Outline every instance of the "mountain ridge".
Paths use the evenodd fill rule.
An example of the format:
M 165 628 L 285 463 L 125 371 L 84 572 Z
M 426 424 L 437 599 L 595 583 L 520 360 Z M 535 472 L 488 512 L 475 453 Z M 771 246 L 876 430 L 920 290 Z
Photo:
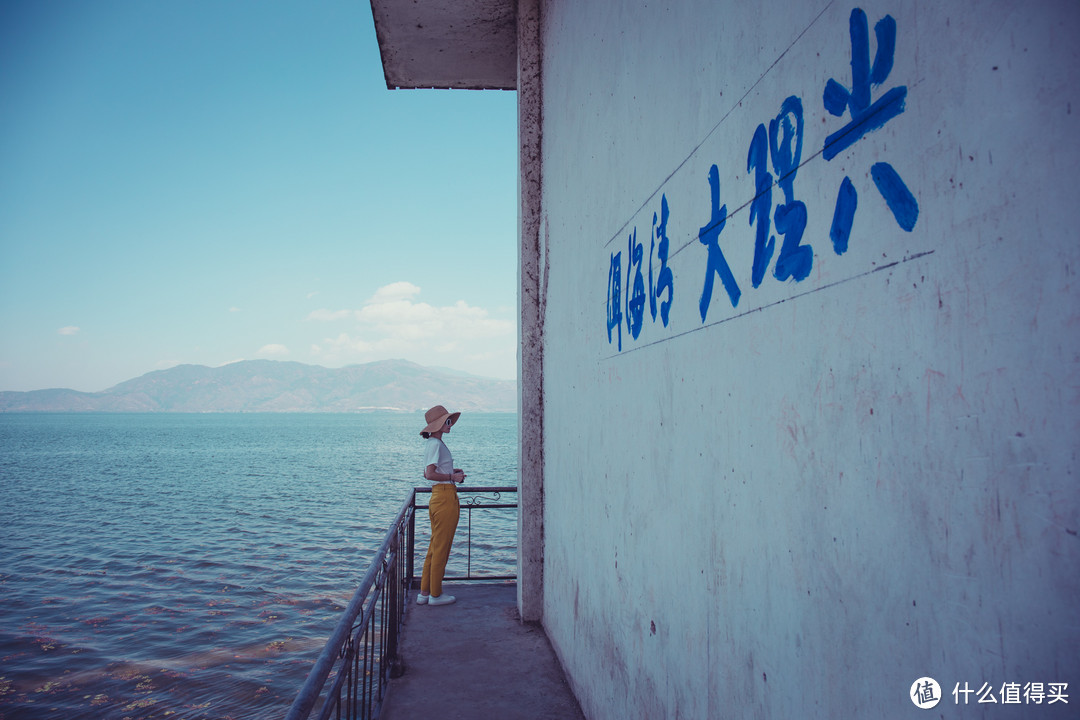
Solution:
M 516 382 L 427 367 L 403 360 L 386 360 L 334 369 L 292 361 L 248 360 L 217 367 L 189 364 L 153 371 L 98 392 L 84 392 L 61 388 L 30 391 L 0 391 L 0 412 L 362 412 L 380 410 L 411 412 L 442 404 L 457 410 L 515 412 L 517 405 Z

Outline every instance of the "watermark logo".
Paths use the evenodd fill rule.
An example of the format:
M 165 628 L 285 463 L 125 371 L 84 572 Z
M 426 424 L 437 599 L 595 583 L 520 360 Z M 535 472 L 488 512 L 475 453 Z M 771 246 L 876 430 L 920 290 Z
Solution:
M 1056 682 L 1003 682 L 998 688 L 988 682 L 983 682 L 977 691 L 969 682 L 956 683 L 951 693 L 955 705 L 979 704 L 1024 705 L 1040 705 L 1069 704 L 1068 683 Z M 921 709 L 931 709 L 938 705 L 943 698 L 940 684 L 932 677 L 921 677 L 910 686 L 909 696 L 913 703 Z
M 939 683 L 931 677 L 923 677 L 918 679 L 911 685 L 910 696 L 914 704 L 921 709 L 930 709 L 938 705 L 942 697 Z

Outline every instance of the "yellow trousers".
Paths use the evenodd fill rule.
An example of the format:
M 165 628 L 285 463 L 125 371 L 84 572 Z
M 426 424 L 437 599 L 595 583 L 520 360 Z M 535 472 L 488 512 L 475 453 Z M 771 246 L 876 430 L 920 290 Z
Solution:
M 423 567 L 420 593 L 437 597 L 442 595 L 442 583 L 452 544 L 459 518 L 460 511 L 456 488 L 454 485 L 437 484 L 433 486 L 429 506 L 429 516 L 431 524 L 431 539 Z

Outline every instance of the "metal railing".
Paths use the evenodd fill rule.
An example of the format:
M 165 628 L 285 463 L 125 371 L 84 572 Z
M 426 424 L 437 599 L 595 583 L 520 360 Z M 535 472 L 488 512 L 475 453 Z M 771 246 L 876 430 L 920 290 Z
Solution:
M 389 681 L 398 674 L 398 641 L 410 590 L 415 586 L 416 512 L 429 506 L 416 504 L 417 493 L 430 493 L 430 487 L 413 488 L 390 527 L 368 570 L 286 715 L 286 720 L 307 720 L 322 697 L 322 703 L 316 718 L 326 720 L 331 717 L 370 720 L 378 717 Z M 517 508 L 517 503 L 500 502 L 502 493 L 517 492 L 516 486 L 498 487 L 462 487 L 458 489 L 460 505 L 467 511 L 466 543 L 467 567 L 466 576 L 445 576 L 446 580 L 470 581 L 514 579 L 514 575 L 472 574 L 472 510 Z
M 450 575 L 443 576 L 445 581 L 502 580 L 517 579 L 515 574 L 473 574 L 472 569 L 472 549 L 473 509 L 485 510 L 518 508 L 517 502 L 509 503 L 500 502 L 502 493 L 517 492 L 517 488 L 512 486 L 505 487 L 463 487 L 458 490 L 459 502 L 466 515 L 465 531 L 466 563 L 466 574 L 454 576 Z M 431 487 L 416 487 L 414 491 L 414 506 L 416 510 L 427 510 L 429 505 L 415 505 L 415 494 L 431 494 Z M 414 550 L 410 554 L 409 577 L 413 576 L 413 566 Z M 415 537 L 415 513 L 411 520 L 414 526 L 410 536 Z M 459 520 L 458 533 L 455 537 L 455 546 L 462 530 Z M 462 497 L 463 494 L 470 494 L 469 497 Z

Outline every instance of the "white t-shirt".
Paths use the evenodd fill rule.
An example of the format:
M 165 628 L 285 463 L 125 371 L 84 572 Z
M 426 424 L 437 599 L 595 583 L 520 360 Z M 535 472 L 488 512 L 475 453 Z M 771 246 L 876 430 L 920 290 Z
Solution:
M 453 459 L 449 450 L 440 438 L 431 437 L 426 440 L 424 465 L 425 471 L 427 466 L 432 465 L 436 465 L 436 471 L 441 474 L 452 475 L 454 470 Z M 454 484 L 452 480 L 448 481 L 432 481 L 432 484 Z

